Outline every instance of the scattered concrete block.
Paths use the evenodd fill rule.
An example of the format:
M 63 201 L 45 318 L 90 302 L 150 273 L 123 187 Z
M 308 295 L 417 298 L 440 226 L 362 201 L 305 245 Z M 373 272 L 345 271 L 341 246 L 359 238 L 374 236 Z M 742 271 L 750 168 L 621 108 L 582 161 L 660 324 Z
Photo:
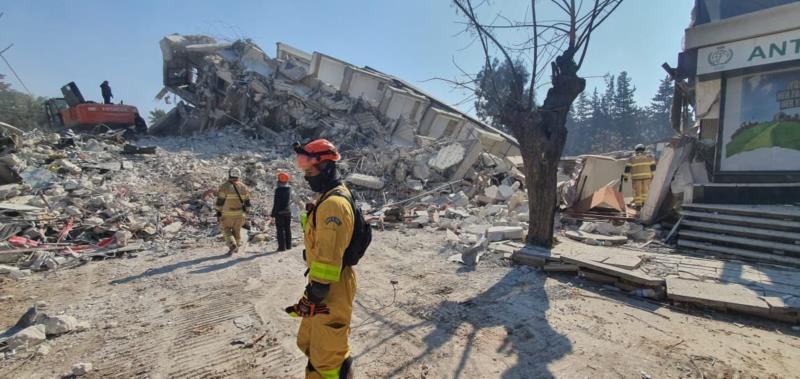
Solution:
M 366 188 L 378 190 L 383 188 L 385 184 L 382 179 L 374 176 L 355 173 L 353 173 L 347 176 L 346 181 L 354 185 Z
M 459 207 L 465 207 L 469 205 L 469 199 L 463 191 L 459 191 L 458 193 L 450 195 L 450 201 L 455 205 Z
M 104 220 L 98 217 L 89 217 L 85 219 L 82 222 L 83 225 L 89 227 L 96 227 L 104 224 Z
M 410 179 L 406 181 L 408 188 L 409 188 L 415 191 L 422 191 L 424 188 L 422 181 L 418 180 Z
M 0 265 L 0 274 L 10 274 L 10 273 L 19 271 L 19 268 L 14 266 L 2 265 Z
M 492 226 L 487 231 L 487 235 L 488 239 L 492 242 L 496 241 L 509 240 L 522 240 L 524 237 L 524 229 L 519 226 Z
M 484 224 L 478 224 L 470 223 L 468 217 L 464 222 L 465 226 L 462 229 L 467 233 L 478 235 L 484 235 L 491 226 Z
M 75 331 L 77 327 L 78 323 L 77 319 L 75 317 L 66 315 L 60 315 L 58 316 L 48 317 L 45 321 L 45 334 L 49 336 L 56 336 L 70 332 Z
M 37 324 L 28 327 L 18 332 L 9 338 L 6 343 L 8 349 L 15 350 L 23 350 L 31 348 L 38 345 L 46 340 L 45 325 Z
M 165 234 L 170 235 L 176 234 L 182 227 L 183 223 L 179 221 L 176 221 L 166 226 L 162 229 Z
M 72 375 L 77 376 L 83 376 L 92 371 L 94 366 L 90 363 L 78 363 L 74 365 L 73 365 L 71 369 Z
M 57 159 L 53 164 L 57 167 L 61 169 L 63 169 L 72 174 L 80 174 L 82 171 L 82 169 L 73 163 L 66 159 Z
M 496 188 L 498 188 L 498 194 L 501 200 L 507 200 L 511 198 L 514 194 L 515 190 L 510 186 L 506 185 L 502 185 Z
M 132 233 L 126 230 L 122 230 L 115 232 L 114 236 L 116 241 L 117 246 L 118 246 L 122 247 L 127 245 L 129 240 L 133 237 Z
M 474 244 L 464 251 L 461 255 L 461 260 L 465 265 L 472 266 L 478 263 L 481 257 L 485 251 L 487 247 L 488 243 L 487 239 L 483 238 Z
M 462 219 L 466 218 L 470 216 L 469 212 L 463 209 L 455 208 L 449 208 L 445 210 L 445 212 L 444 217 L 449 218 L 458 219 Z
M 498 187 L 493 185 L 494 186 L 486 187 L 484 190 L 484 194 L 487 198 L 492 200 L 493 201 L 502 199 L 501 198 L 500 191 Z

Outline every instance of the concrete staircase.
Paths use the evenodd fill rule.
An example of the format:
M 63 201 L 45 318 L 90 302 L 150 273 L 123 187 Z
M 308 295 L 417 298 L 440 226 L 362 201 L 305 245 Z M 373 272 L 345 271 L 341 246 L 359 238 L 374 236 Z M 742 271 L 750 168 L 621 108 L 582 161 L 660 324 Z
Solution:
M 682 217 L 679 228 L 677 244 L 680 249 L 715 255 L 724 254 L 762 262 L 785 264 L 800 266 L 800 207 L 792 205 L 743 205 L 696 203 L 694 204 L 684 204 L 681 213 Z

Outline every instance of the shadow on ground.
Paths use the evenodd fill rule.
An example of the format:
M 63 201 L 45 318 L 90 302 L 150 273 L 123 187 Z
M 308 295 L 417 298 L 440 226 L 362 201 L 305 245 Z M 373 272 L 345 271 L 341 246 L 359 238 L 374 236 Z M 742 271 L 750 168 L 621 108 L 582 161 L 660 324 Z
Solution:
M 457 364 L 447 376 L 454 378 L 465 377 L 464 372 L 477 350 L 478 336 L 482 329 L 502 327 L 506 333 L 501 347 L 487 355 L 501 354 L 514 364 L 499 375 L 503 378 L 547 378 L 555 376 L 548 370 L 548 365 L 564 356 L 573 349 L 570 341 L 551 327 L 546 315 L 550 303 L 544 288 L 545 275 L 523 268 L 517 268 L 510 271 L 494 285 L 485 291 L 465 301 L 444 301 L 431 309 L 422 309 L 417 305 L 408 303 L 406 311 L 424 320 L 414 325 L 398 325 L 365 308 L 370 315 L 391 326 L 395 332 L 363 351 L 373 351 L 385 345 L 391 349 L 391 339 L 396 337 L 409 338 L 406 334 L 418 328 L 433 329 L 424 336 L 425 350 L 387 373 L 386 377 L 403 376 L 408 368 L 435 359 L 437 352 L 449 344 L 458 343 L 456 350 L 463 349 L 459 354 Z M 480 370 L 480 363 L 471 363 L 471 370 Z M 484 372 L 481 377 L 496 377 L 496 373 Z M 487 354 L 484 346 L 479 354 Z
M 267 256 L 272 255 L 277 253 L 277 251 L 271 251 L 273 252 L 261 253 L 254 253 L 240 256 L 236 258 L 211 265 L 195 270 L 188 272 L 191 274 L 201 274 L 208 273 L 229 268 L 237 264 L 250 261 Z
M 152 277 L 169 273 L 179 269 L 196 265 L 213 260 L 219 260 L 229 258 L 228 254 L 222 254 L 220 255 L 203 257 L 171 264 L 157 268 L 147 270 L 139 274 L 120 279 L 113 280 L 110 284 L 126 284 L 140 279 Z

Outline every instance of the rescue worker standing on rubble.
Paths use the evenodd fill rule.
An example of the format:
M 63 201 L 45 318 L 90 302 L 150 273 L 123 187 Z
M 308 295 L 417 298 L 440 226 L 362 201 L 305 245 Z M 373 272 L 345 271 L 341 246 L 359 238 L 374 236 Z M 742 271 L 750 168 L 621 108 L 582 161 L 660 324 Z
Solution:
M 103 81 L 100 86 L 101 90 L 101 94 L 103 98 L 104 104 L 112 104 L 111 99 L 113 96 L 110 86 L 108 82 L 109 81 Z
M 219 220 L 219 225 L 226 243 L 229 248 L 228 255 L 231 255 L 237 252 L 242 243 L 241 238 L 241 229 L 245 224 L 245 220 L 247 212 L 251 205 L 249 190 L 244 184 L 240 182 L 241 172 L 239 168 L 231 168 L 228 173 L 228 180 L 220 186 L 217 194 L 216 207 L 216 215 Z
M 280 171 L 277 175 L 278 183 L 275 192 L 271 216 L 274 220 L 276 227 L 276 232 L 278 243 L 278 251 L 284 251 L 292 248 L 291 221 L 291 212 L 290 208 L 291 190 L 289 183 L 290 178 L 288 173 Z
M 325 139 L 317 139 L 303 146 L 297 143 L 293 146 L 297 155 L 296 161 L 310 187 L 318 196 L 314 208 L 309 214 L 304 226 L 304 256 L 308 269 L 308 281 L 303 295 L 297 304 L 286 308 L 286 312 L 293 316 L 302 317 L 297 338 L 297 345 L 308 358 L 306 378 L 353 378 L 353 363 L 348 344 L 353 303 L 356 289 L 356 277 L 352 267 L 343 264 L 344 254 L 353 236 L 355 217 L 354 209 L 350 205 L 351 193 L 343 183 L 337 169 L 336 163 L 341 157 L 334 145 Z
M 645 203 L 656 166 L 656 161 L 650 154 L 645 153 L 645 147 L 642 143 L 635 146 L 635 155 L 628 160 L 625 167 L 624 176 L 624 181 L 632 180 L 632 185 L 634 193 L 634 205 L 639 208 Z

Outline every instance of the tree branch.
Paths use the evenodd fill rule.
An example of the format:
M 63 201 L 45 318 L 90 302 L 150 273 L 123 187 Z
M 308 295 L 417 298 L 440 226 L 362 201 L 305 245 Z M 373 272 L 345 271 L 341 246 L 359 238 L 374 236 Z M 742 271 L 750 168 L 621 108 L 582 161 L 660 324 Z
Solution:
M 539 37 L 538 34 L 536 11 L 536 7 L 535 0 L 531 0 L 532 23 L 533 27 L 533 64 L 531 74 L 531 82 L 529 88 L 528 99 L 527 106 L 533 106 L 535 89 L 535 84 L 537 76 L 538 66 L 539 47 L 538 44 Z

